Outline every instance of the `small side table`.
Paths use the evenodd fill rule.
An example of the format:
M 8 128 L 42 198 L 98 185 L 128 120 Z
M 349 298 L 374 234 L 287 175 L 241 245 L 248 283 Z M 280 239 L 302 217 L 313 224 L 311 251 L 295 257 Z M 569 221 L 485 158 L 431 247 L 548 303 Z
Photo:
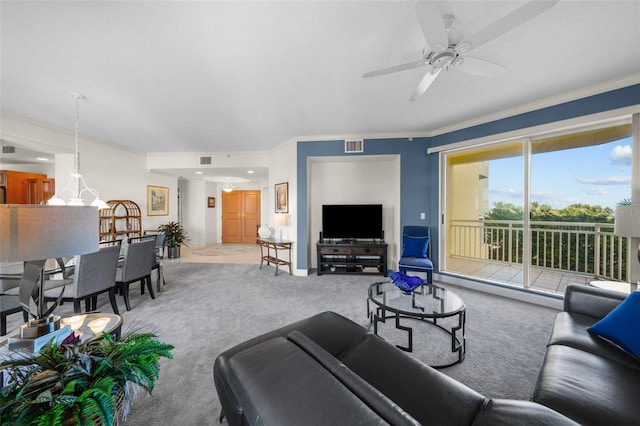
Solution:
M 588 282 L 590 286 L 604 289 L 618 291 L 624 293 L 629 294 L 633 291 L 638 290 L 638 285 L 625 282 L 614 281 L 598 280 Z
M 64 317 L 61 320 L 61 328 L 69 324 L 73 330 L 80 329 L 85 327 L 98 332 L 93 334 L 99 335 L 103 332 L 109 333 L 116 339 L 120 339 L 121 329 L 123 319 L 120 315 L 109 313 L 102 313 L 95 312 L 91 313 L 82 313 L 70 316 Z
M 291 249 L 293 242 L 274 238 L 260 238 L 256 241 L 260 245 L 261 257 L 260 269 L 265 261 L 266 261 L 268 265 L 273 263 L 275 266 L 275 275 L 278 276 L 278 268 L 280 265 L 284 265 L 288 266 L 290 275 L 292 275 L 291 256 Z M 284 260 L 278 256 L 278 250 L 285 251 L 288 253 L 288 260 Z M 267 250 L 267 255 L 264 254 L 265 247 Z M 274 251 L 273 256 L 270 250 Z

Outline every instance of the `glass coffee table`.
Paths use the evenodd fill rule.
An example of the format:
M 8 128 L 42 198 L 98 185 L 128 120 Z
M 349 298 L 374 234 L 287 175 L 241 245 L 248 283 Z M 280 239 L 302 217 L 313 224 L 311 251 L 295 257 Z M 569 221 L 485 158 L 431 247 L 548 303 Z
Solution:
M 367 310 L 369 319 L 373 323 L 374 333 L 378 335 L 378 322 L 385 323 L 387 319 L 395 319 L 395 329 L 406 331 L 408 335 L 408 346 L 395 345 L 400 349 L 410 352 L 413 352 L 413 328 L 406 325 L 401 325 L 401 319 L 418 320 L 437 327 L 447 333 L 451 338 L 451 352 L 458 355 L 456 360 L 450 363 L 439 365 L 431 365 L 435 368 L 444 368 L 462 362 L 465 356 L 466 348 L 465 330 L 466 314 L 466 306 L 461 298 L 451 291 L 433 284 L 424 284 L 412 292 L 403 292 L 390 281 L 373 283 L 368 290 Z M 453 325 L 446 326 L 438 323 L 439 319 L 454 317 Z

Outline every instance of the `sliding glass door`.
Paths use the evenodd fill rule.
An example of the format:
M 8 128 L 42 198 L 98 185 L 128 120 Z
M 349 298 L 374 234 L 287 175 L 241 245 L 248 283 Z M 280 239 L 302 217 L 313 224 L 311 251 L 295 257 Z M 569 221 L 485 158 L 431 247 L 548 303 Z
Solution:
M 613 234 L 613 223 L 616 204 L 631 198 L 631 163 L 632 157 L 631 124 L 621 125 L 537 139 L 531 142 L 530 192 L 531 269 L 530 284 L 540 290 L 563 294 L 567 285 L 576 282 L 584 283 L 596 277 L 614 280 L 626 280 L 626 251 L 622 251 L 625 241 Z
M 631 124 L 624 123 L 614 126 L 515 141 L 443 153 L 443 234 L 441 270 L 482 280 L 561 294 L 568 283 L 585 283 L 595 276 L 624 281 L 626 271 L 622 240 L 612 233 L 613 214 L 616 204 L 631 197 Z
M 523 218 L 523 153 L 524 145 L 522 141 L 446 154 L 446 181 L 444 218 L 446 242 L 445 270 L 473 277 L 508 283 L 521 286 L 523 282 L 522 270 Z

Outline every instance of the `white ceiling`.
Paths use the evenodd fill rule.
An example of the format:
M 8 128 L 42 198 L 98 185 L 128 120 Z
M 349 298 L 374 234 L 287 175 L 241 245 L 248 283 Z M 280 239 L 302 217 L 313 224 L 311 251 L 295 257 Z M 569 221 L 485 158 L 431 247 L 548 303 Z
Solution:
M 443 73 L 417 102 L 409 102 L 409 96 L 424 74 L 424 68 L 368 79 L 360 78 L 366 72 L 418 59 L 425 44 L 414 10 L 415 1 L 189 1 L 140 2 L 136 1 L 41 2 L 1 0 L 1 59 L 0 102 L 1 110 L 71 130 L 74 124 L 73 91 L 87 96 L 80 106 L 81 133 L 146 152 L 222 152 L 268 150 L 294 137 L 427 132 L 523 104 L 640 72 L 640 1 L 562 1 L 534 19 L 472 51 L 472 55 L 501 64 L 508 70 L 498 78 L 481 78 L 453 70 Z M 454 13 L 459 30 L 471 34 L 522 5 L 524 1 L 437 1 L 441 13 Z

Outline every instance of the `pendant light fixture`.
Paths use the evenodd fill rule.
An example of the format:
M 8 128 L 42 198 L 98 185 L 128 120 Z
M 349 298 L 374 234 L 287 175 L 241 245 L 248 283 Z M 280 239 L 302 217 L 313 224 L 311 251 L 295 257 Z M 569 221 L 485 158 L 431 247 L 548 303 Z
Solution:
M 82 194 L 87 192 L 95 196 L 95 200 L 90 205 L 101 209 L 109 207 L 106 202 L 100 199 L 97 190 L 88 187 L 80 173 L 79 136 L 79 117 L 78 113 L 79 107 L 79 100 L 85 99 L 85 96 L 77 93 L 71 92 L 71 96 L 75 99 L 75 145 L 74 168 L 74 172 L 70 174 L 71 178 L 61 191 L 57 191 L 52 198 L 48 200 L 47 205 L 59 205 L 80 206 L 84 205 Z M 68 203 L 61 199 L 58 195 L 68 191 L 72 195 Z
M 226 183 L 225 184 L 222 189 L 222 191 L 227 192 L 227 193 L 232 192 L 234 188 L 233 187 L 231 184 L 230 179 L 227 179 Z

